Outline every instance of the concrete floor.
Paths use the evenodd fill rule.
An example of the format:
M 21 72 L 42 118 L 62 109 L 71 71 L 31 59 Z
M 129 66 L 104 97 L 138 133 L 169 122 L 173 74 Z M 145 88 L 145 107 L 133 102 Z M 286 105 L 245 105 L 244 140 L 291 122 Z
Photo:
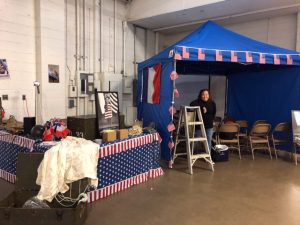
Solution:
M 194 175 L 186 175 L 186 162 L 180 158 L 176 163 L 174 169 L 164 169 L 166 175 L 149 181 L 88 205 L 90 212 L 85 225 L 93 225 L 97 224 L 106 225 L 188 225 L 200 224 L 213 225 L 300 225 L 300 166 L 295 166 L 291 161 L 270 159 L 267 155 L 257 153 L 255 161 L 251 160 L 251 155 L 243 155 L 240 161 L 237 155 L 233 154 L 228 162 L 216 163 L 214 172 L 210 171 L 204 162 L 198 162 L 194 168 Z M 1 180 L 0 185 L 0 195 L 1 199 L 11 191 L 13 186 Z

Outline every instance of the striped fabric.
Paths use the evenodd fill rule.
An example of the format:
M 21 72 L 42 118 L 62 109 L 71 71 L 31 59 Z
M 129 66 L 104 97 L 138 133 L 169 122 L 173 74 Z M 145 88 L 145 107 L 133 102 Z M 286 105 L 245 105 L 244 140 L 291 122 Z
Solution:
M 3 131 L 0 131 L 0 141 L 2 141 L 15 144 L 21 147 L 27 148 L 31 151 L 33 150 L 33 146 L 35 142 L 36 141 L 25 137 L 20 136 L 11 134 Z
M 118 113 L 118 98 L 117 93 L 110 93 L 110 101 L 111 109 L 113 112 L 114 113 Z
M 99 158 L 102 158 L 115 154 L 130 150 L 131 149 L 136 148 L 140 146 L 149 144 L 155 141 L 160 141 L 160 137 L 158 133 L 153 133 L 155 134 L 150 134 L 137 137 L 128 139 L 121 141 L 108 144 L 104 146 L 101 146 L 100 149 Z
M 128 188 L 135 185 L 142 183 L 146 181 L 150 178 L 155 178 L 164 174 L 163 170 L 160 168 L 155 168 L 157 169 L 152 169 L 149 171 L 135 176 L 119 182 L 103 188 L 92 191 L 88 193 L 88 198 L 89 196 L 88 202 L 90 203 L 100 199 L 103 198 L 107 197 L 115 193 L 119 192 Z
M 1 178 L 11 183 L 15 183 L 16 181 L 16 175 L 10 173 L 1 169 L 0 170 L 0 178 Z
M 0 178 L 2 178 L 7 181 L 13 183 L 15 183 L 16 179 L 16 166 L 18 154 L 20 152 L 30 152 L 33 150 L 33 146 L 35 142 L 35 141 L 27 138 L 11 134 L 4 131 L 0 131 Z
M 112 108 L 110 103 L 109 102 L 106 106 L 105 111 L 105 119 L 111 119 L 112 117 Z
M 195 48 L 191 47 L 183 46 L 175 46 L 174 51 L 175 53 L 173 57 L 176 60 L 204 61 L 202 60 L 208 61 L 231 62 L 246 63 L 264 64 L 287 65 L 300 65 L 300 54 L 279 54 L 256 52 L 220 49 Z
M 163 171 L 159 165 L 160 155 L 160 143 L 161 139 L 158 133 L 153 133 L 129 138 L 125 140 L 102 144 L 100 148 L 100 152 L 97 170 L 99 180 L 98 187 L 88 193 L 89 197 L 89 202 L 92 202 L 128 188 L 146 181 L 151 178 L 154 178 L 163 175 Z M 0 132 L 0 177 L 9 182 L 14 183 L 16 182 L 16 170 L 17 156 L 19 152 L 40 152 L 42 153 L 48 150 L 52 145 L 43 145 L 43 143 L 34 145 L 34 149 L 32 149 L 34 141 L 26 138 Z M 38 147 L 42 144 L 42 148 Z

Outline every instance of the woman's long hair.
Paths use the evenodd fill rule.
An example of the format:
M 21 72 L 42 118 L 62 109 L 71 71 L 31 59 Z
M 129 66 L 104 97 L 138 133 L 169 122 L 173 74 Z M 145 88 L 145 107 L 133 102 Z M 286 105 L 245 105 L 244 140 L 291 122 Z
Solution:
M 203 100 L 201 98 L 203 92 L 206 91 L 208 92 L 209 96 L 208 102 L 209 101 L 211 101 L 211 97 L 209 89 L 205 88 L 205 89 L 200 90 L 198 97 L 199 100 Z

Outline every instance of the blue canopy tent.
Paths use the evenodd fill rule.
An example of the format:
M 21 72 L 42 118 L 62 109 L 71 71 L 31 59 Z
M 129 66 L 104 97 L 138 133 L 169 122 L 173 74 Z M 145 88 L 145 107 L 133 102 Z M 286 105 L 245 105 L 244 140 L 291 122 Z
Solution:
M 290 121 L 290 109 L 300 109 L 300 54 L 296 51 L 285 49 L 257 41 L 231 31 L 220 26 L 213 22 L 209 21 L 180 41 L 153 57 L 138 64 L 138 119 L 143 120 L 144 126 L 148 126 L 151 122 L 155 123 L 162 140 L 162 159 L 171 160 L 171 148 L 174 146 L 169 128 L 173 118 L 170 110 L 174 103 L 174 91 L 176 87 L 175 80 L 171 79 L 176 74 L 195 74 L 224 75 L 228 78 L 227 113 L 237 119 L 247 119 L 250 123 L 257 119 L 266 119 L 272 124 L 284 121 Z M 152 69 L 159 66 L 160 70 Z

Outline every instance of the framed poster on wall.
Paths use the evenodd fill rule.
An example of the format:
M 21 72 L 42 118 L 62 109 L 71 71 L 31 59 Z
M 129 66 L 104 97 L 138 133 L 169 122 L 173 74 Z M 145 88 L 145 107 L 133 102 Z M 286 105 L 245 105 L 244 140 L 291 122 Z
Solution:
M 119 109 L 118 92 L 107 92 L 99 91 L 95 90 L 95 97 L 97 125 L 98 130 L 99 134 L 104 130 L 107 129 L 118 129 L 119 127 Z
M 59 83 L 59 65 L 53 65 L 49 64 L 48 67 L 48 75 L 49 83 Z
M 8 68 L 6 59 L 0 59 L 0 77 L 5 77 L 9 76 Z

